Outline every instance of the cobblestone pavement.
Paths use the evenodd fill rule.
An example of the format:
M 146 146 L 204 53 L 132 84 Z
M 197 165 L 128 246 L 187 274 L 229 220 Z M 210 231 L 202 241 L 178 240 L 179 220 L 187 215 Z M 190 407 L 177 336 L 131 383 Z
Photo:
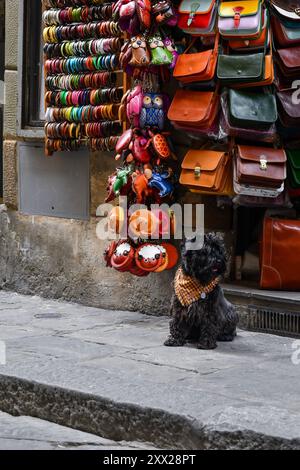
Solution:
M 0 410 L 8 412 L 16 405 L 23 415 L 34 415 L 44 419 L 75 427 L 113 440 L 140 441 L 150 442 L 157 447 L 175 445 L 179 448 L 217 447 L 284 448 L 300 448 L 300 344 L 295 339 L 240 331 L 234 343 L 220 343 L 214 351 L 199 351 L 192 344 L 182 348 L 167 348 L 162 345 L 168 331 L 168 318 L 148 316 L 133 312 L 108 311 L 65 302 L 49 300 L 0 291 L 0 340 L 6 349 L 6 363 L 0 366 Z M 51 405 L 52 396 L 58 397 L 57 407 Z M 87 399 L 91 394 L 94 404 Z M 64 410 L 73 406 L 67 414 Z M 76 414 L 79 408 L 84 411 Z

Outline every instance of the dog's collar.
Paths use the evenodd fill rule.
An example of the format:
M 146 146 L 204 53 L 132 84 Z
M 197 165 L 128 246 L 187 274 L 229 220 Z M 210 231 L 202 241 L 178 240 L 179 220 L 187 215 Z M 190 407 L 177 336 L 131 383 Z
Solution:
M 220 281 L 220 277 L 217 277 L 208 284 L 204 286 L 197 280 L 189 276 L 184 273 L 181 267 L 177 271 L 175 276 L 174 285 L 175 289 L 175 293 L 179 300 L 182 306 L 186 307 L 200 299 L 205 300 L 208 294 L 213 291 Z

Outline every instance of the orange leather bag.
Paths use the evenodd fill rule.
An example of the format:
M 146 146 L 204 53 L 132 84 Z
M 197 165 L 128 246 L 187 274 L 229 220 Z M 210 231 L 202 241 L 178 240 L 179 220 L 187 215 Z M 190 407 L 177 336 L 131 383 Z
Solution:
M 198 192 L 204 194 L 227 195 L 233 194 L 232 187 L 232 168 L 231 159 L 228 153 L 209 150 L 189 150 L 182 163 L 182 170 L 180 178 L 180 183 L 188 188 L 193 192 Z
M 220 100 L 218 92 L 207 92 L 178 89 L 169 108 L 168 115 L 168 119 L 174 123 L 179 127 L 194 129 L 206 129 L 211 127 L 218 113 L 220 104 Z
M 261 252 L 261 277 L 260 284 L 262 289 L 283 290 L 300 290 L 300 220 L 291 220 L 270 218 L 266 217 L 264 221 L 264 225 Z
M 186 84 L 197 82 L 209 81 L 214 78 L 217 63 L 219 42 L 219 34 L 217 34 L 214 47 L 215 48 L 200 52 L 188 54 L 188 52 L 195 42 L 195 40 L 193 41 L 183 54 L 179 55 L 173 74 L 174 78 L 183 83 Z

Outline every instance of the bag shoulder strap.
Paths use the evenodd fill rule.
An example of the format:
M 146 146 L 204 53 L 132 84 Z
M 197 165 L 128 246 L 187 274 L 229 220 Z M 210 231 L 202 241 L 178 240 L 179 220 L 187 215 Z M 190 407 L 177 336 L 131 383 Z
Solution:
M 213 51 L 213 55 L 218 54 L 219 45 L 219 41 L 220 35 L 218 31 L 215 37 L 215 41 Z M 186 49 L 183 53 L 182 55 L 187 54 L 199 38 L 198 37 L 194 37 Z

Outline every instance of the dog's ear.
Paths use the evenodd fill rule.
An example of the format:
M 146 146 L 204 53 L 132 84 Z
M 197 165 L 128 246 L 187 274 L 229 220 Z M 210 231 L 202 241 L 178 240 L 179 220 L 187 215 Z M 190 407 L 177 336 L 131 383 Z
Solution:
M 222 237 L 216 233 L 214 232 L 210 232 L 206 234 L 205 235 L 205 243 L 207 243 L 211 245 L 213 245 L 220 248 L 225 248 L 224 242 Z
M 205 243 L 209 244 L 217 253 L 218 251 L 220 257 L 224 259 L 225 263 L 227 262 L 227 252 L 223 238 L 215 232 L 211 232 L 205 235 Z
M 183 249 L 187 251 L 190 249 L 188 248 L 189 244 L 195 243 L 196 241 L 196 235 L 195 237 L 189 238 L 184 237 L 181 242 L 181 249 Z

